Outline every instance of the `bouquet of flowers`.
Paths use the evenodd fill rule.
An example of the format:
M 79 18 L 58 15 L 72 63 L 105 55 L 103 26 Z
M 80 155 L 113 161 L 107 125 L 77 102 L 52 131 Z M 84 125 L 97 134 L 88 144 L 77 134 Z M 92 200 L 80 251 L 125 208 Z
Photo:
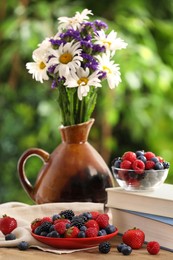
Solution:
M 44 80 L 52 79 L 52 88 L 56 88 L 58 92 L 58 101 L 62 115 L 62 123 L 64 126 L 78 124 L 89 120 L 96 104 L 97 94 L 97 90 L 102 86 L 101 82 L 106 79 L 110 88 L 113 89 L 121 82 L 121 75 L 119 65 L 114 63 L 114 58 L 116 51 L 121 49 L 126 48 L 127 44 L 122 39 L 117 37 L 117 33 L 113 30 L 107 34 L 105 32 L 108 28 L 107 24 L 101 20 L 96 20 L 89 22 L 89 15 L 93 15 L 91 10 L 85 9 L 80 13 L 77 11 L 74 17 L 58 17 L 59 23 L 57 34 L 52 37 L 44 39 L 33 52 L 32 58 L 34 62 L 27 62 L 26 67 L 35 80 L 43 83 Z

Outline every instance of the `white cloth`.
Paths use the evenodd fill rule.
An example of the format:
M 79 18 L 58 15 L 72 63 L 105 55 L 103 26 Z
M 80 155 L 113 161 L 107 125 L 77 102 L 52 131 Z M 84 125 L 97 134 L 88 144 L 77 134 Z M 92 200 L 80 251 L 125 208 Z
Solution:
M 35 205 L 28 205 L 23 203 L 17 202 L 9 202 L 0 204 L 0 217 L 5 214 L 11 217 L 14 217 L 17 221 L 17 228 L 13 232 L 16 236 L 16 240 L 10 240 L 6 241 L 4 236 L 0 230 L 0 247 L 17 247 L 18 243 L 22 241 L 25 241 L 29 243 L 30 247 L 34 248 L 34 247 L 44 251 L 50 252 L 58 254 L 66 253 L 70 253 L 82 250 L 80 249 L 71 250 L 61 249 L 57 249 L 46 245 L 36 240 L 31 234 L 31 223 L 35 218 L 39 218 L 47 216 L 51 216 L 54 214 L 58 213 L 62 210 L 71 209 L 77 214 L 87 211 L 95 211 L 104 212 L 104 205 L 100 203 L 94 203 L 86 202 L 80 203 L 76 202 L 68 203 L 51 203 Z M 87 249 L 82 249 L 83 251 Z

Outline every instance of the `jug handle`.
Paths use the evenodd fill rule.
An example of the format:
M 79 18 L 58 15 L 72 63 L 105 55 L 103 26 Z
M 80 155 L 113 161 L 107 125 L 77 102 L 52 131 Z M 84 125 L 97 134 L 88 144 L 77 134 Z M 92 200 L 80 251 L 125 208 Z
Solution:
M 50 158 L 50 154 L 42 149 L 36 148 L 30 148 L 23 153 L 19 159 L 18 164 L 18 171 L 19 179 L 24 189 L 29 195 L 33 200 L 34 198 L 34 194 L 33 193 L 34 189 L 32 185 L 28 179 L 26 175 L 24 167 L 27 160 L 28 159 L 32 156 L 36 156 L 40 158 L 44 163 L 48 162 L 49 158 Z

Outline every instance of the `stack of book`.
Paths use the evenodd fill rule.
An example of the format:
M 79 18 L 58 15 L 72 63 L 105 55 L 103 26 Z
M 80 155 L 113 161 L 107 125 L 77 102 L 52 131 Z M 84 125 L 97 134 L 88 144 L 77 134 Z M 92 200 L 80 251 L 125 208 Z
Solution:
M 150 192 L 146 191 L 138 191 L 136 192 L 126 191 L 119 187 L 111 188 L 106 188 L 107 194 L 107 207 L 111 209 L 112 215 L 112 219 L 113 223 L 118 229 L 120 234 L 122 234 L 127 230 L 135 227 L 142 229 L 145 233 L 145 238 L 146 242 L 155 240 L 160 243 L 161 247 L 171 251 L 173 251 L 173 185 L 169 184 L 164 184 L 158 189 Z

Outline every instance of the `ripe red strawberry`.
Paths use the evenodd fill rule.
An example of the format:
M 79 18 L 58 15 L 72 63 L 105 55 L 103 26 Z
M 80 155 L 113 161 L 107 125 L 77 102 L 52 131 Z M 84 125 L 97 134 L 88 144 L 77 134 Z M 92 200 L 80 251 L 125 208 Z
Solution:
M 103 213 L 99 215 L 96 219 L 96 220 L 98 224 L 100 229 L 102 228 L 106 228 L 108 226 L 109 222 L 109 216 L 107 214 Z
M 93 211 L 89 213 L 92 215 L 92 219 L 96 220 L 95 219 L 100 215 L 100 213 L 96 211 Z
M 96 220 L 88 220 L 85 224 L 86 227 L 88 228 L 92 227 L 97 229 L 98 230 L 99 230 L 99 226 Z
M 130 229 L 125 232 L 122 237 L 123 243 L 124 243 L 129 246 L 133 249 L 137 249 L 141 248 L 143 244 L 145 239 L 145 235 L 143 231 L 141 229 L 135 228 L 134 229 Z
M 155 154 L 153 152 L 147 151 L 149 152 L 145 152 L 144 155 L 145 156 L 147 160 L 149 160 L 154 157 L 155 157 Z
M 65 232 L 64 236 L 67 238 L 73 238 L 77 237 L 80 230 L 75 226 L 71 226 L 73 227 L 68 228 Z
M 132 164 L 132 167 L 135 172 L 135 173 L 140 174 L 142 174 L 144 172 L 145 166 L 144 162 L 140 160 L 136 159 Z
M 43 217 L 41 220 L 41 224 L 45 222 L 49 222 L 52 223 L 53 222 L 51 217 L 45 216 L 47 217 Z
M 154 255 L 158 254 L 160 250 L 160 246 L 158 242 L 154 241 L 151 241 L 147 243 L 147 250 L 149 253 L 150 254 Z
M 41 225 L 41 219 L 39 218 L 37 218 L 31 222 L 31 229 L 33 233 L 34 231 L 37 227 Z
M 61 235 L 63 235 L 65 233 L 66 229 L 66 223 L 62 221 L 61 222 L 57 222 L 54 226 L 54 229 Z
M 131 151 L 128 151 L 124 153 L 122 157 L 123 162 L 125 160 L 129 160 L 127 161 L 134 162 L 132 161 L 136 160 L 136 154 L 135 153 Z
M 97 229 L 93 227 L 89 227 L 85 232 L 86 237 L 97 237 L 98 233 L 98 230 Z
M 155 163 L 154 161 L 146 161 L 145 166 L 146 171 L 147 170 L 154 169 Z
M 16 219 L 6 215 L 3 215 L 2 219 L 1 217 L 0 220 L 0 230 L 4 235 L 9 234 L 17 227 L 17 223 Z

